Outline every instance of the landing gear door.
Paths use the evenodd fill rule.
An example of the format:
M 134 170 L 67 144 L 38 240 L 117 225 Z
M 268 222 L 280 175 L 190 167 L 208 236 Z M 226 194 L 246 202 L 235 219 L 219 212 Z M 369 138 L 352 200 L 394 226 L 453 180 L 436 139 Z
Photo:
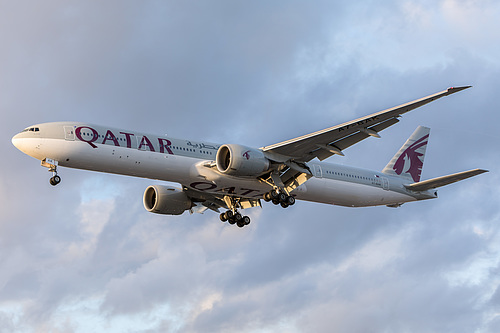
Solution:
M 71 126 L 64 126 L 65 140 L 74 141 L 75 139 L 75 135 L 74 128 Z

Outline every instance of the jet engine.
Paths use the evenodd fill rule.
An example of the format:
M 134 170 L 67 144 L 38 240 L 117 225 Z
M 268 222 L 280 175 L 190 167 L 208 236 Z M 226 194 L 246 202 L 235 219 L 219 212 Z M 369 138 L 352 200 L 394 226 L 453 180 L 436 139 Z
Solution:
M 218 149 L 216 157 L 216 164 L 218 171 L 224 174 L 238 176 L 254 176 L 259 175 L 263 172 L 268 170 L 270 166 L 270 161 L 266 158 L 261 150 L 251 148 L 235 144 L 225 144 Z
M 179 189 L 171 187 L 156 185 L 151 185 L 145 191 L 143 201 L 145 209 L 150 212 L 159 214 L 176 215 L 180 215 L 186 210 L 190 209 L 193 205 L 192 201 L 188 197 L 185 192 Z

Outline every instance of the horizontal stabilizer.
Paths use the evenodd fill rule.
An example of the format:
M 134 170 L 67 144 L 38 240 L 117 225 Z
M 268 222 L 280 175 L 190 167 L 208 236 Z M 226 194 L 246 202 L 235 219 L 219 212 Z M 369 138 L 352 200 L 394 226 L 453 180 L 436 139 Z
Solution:
M 478 169 L 473 170 L 466 171 L 444 176 L 435 178 L 420 182 L 413 183 L 408 185 L 403 185 L 408 189 L 414 191 L 424 191 L 437 188 L 463 180 L 489 171 L 486 170 Z

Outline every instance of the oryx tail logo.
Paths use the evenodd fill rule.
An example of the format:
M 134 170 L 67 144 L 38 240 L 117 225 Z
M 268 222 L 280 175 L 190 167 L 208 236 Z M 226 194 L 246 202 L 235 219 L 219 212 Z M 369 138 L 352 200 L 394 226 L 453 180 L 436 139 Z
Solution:
M 428 134 L 423 137 L 412 144 L 400 155 L 394 165 L 393 169 L 399 176 L 403 173 L 409 173 L 414 181 L 417 182 L 420 180 L 421 173 L 423 165 L 423 158 L 421 159 L 424 153 L 417 151 L 421 148 L 426 146 L 428 142 L 429 135 Z M 405 166 L 409 164 L 406 171 Z
M 245 151 L 242 155 L 244 157 L 248 160 L 250 159 L 250 150 Z

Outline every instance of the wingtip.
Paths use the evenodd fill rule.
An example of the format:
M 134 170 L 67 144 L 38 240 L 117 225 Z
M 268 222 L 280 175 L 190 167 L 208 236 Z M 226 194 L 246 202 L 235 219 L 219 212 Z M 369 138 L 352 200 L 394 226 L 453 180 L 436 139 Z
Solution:
M 472 85 L 468 85 L 468 86 L 455 87 L 451 87 L 447 90 L 449 94 L 455 93 L 472 87 Z
M 474 169 L 470 171 L 473 175 L 479 175 L 484 173 L 488 173 L 489 171 L 490 170 L 481 169 L 477 168 L 479 169 Z

